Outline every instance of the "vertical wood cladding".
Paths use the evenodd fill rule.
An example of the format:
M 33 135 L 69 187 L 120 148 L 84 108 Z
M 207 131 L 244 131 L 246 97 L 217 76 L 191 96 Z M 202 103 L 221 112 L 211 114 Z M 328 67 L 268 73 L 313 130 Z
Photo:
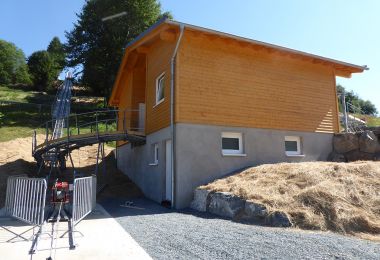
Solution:
M 335 86 L 335 76 L 332 68 L 325 65 L 314 63 L 277 52 L 272 52 L 247 45 L 239 44 L 232 40 L 220 39 L 186 31 L 178 54 L 176 82 L 176 105 L 175 118 L 176 122 L 232 126 L 236 126 L 332 133 L 338 131 L 338 125 Z
M 146 133 L 149 134 L 170 125 L 170 62 L 175 46 L 175 42 L 158 41 L 154 45 L 150 47 L 150 50 L 147 55 L 147 59 L 146 102 Z M 164 101 L 157 105 L 156 104 L 156 78 L 164 72 L 165 74 Z

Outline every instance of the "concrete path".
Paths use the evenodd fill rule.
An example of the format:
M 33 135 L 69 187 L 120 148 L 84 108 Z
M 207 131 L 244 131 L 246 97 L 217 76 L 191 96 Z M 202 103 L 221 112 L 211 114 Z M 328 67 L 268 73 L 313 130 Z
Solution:
M 96 208 L 90 215 L 77 225 L 76 229 L 84 234 L 84 238 L 79 234 L 74 235 L 77 246 L 75 250 L 69 250 L 69 245 L 67 236 L 57 240 L 57 244 L 54 247 L 58 249 L 53 251 L 52 256 L 53 260 L 60 259 L 68 260 L 73 259 L 78 259 L 82 260 L 89 259 L 93 260 L 98 259 L 151 259 L 150 257 L 122 227 L 98 204 Z M 50 254 L 50 239 L 46 236 L 41 238 L 36 254 L 30 256 L 28 253 L 32 243 L 18 238 L 8 242 L 7 241 L 15 237 L 14 233 L 19 234 L 32 227 L 23 224 L 22 222 L 10 219 L 0 218 L 0 258 L 9 260 L 36 259 L 46 259 Z M 59 229 L 66 230 L 67 223 L 59 223 Z M 29 238 L 33 235 L 31 230 L 23 235 L 25 238 Z M 52 228 L 49 223 L 46 228 Z M 59 234 L 64 234 L 62 230 Z
M 274 228 L 237 223 L 205 213 L 201 213 L 188 209 L 177 211 L 166 209 L 155 203 L 146 199 L 131 199 L 135 203 L 130 207 L 119 207 L 125 202 L 115 199 L 108 199 L 100 202 L 105 208 L 146 251 L 155 259 L 265 259 L 372 259 L 376 260 L 380 259 L 380 243 L 372 242 L 326 232 L 308 232 L 292 229 Z

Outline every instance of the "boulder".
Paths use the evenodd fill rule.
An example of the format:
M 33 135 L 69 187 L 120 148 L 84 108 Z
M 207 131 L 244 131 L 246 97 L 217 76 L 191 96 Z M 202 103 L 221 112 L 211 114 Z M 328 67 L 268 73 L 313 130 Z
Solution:
M 370 153 L 362 152 L 358 150 L 353 150 L 355 151 L 351 151 L 345 154 L 345 158 L 346 158 L 348 162 L 362 160 L 374 160 L 375 158 L 375 154 Z
M 337 162 L 346 162 L 346 159 L 344 155 L 342 154 L 337 153 L 333 151 L 333 152 L 330 153 L 327 159 L 328 161 Z
M 267 216 L 268 215 L 268 211 L 265 205 L 249 201 L 247 201 L 245 202 L 244 213 L 244 218 L 246 219 L 250 219 L 255 220 L 253 219 L 263 218 Z
M 341 154 L 354 150 L 359 149 L 359 144 L 358 137 L 356 134 L 352 133 L 338 133 L 340 134 L 335 134 L 333 138 L 333 147 L 335 152 Z
M 197 188 L 194 192 L 194 198 L 190 205 L 191 208 L 202 212 L 206 212 L 209 202 L 208 198 L 209 198 L 210 191 L 205 189 L 201 189 Z
M 359 147 L 360 151 L 368 153 L 375 153 L 379 151 L 380 151 L 380 145 L 377 136 L 371 131 L 367 130 L 363 132 L 362 132 L 359 137 Z
M 265 219 L 265 223 L 270 226 L 277 227 L 288 227 L 292 226 L 292 224 L 287 214 L 283 212 L 279 211 L 277 211 L 270 213 Z
M 244 200 L 230 193 L 226 192 L 215 192 L 217 193 L 210 194 L 210 202 L 208 208 L 208 212 L 224 217 L 231 218 L 231 219 L 240 214 L 243 209 L 244 211 L 245 202 Z

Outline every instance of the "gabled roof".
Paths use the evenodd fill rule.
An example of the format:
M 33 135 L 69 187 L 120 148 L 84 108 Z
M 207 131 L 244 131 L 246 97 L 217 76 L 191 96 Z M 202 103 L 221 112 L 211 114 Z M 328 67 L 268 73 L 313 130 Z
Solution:
M 118 103 L 116 95 L 117 91 L 117 87 L 123 70 L 127 62 L 129 53 L 134 50 L 152 40 L 157 35 L 166 30 L 178 30 L 179 26 L 184 26 L 184 30 L 194 31 L 223 38 L 233 39 L 239 42 L 242 42 L 256 46 L 275 52 L 284 53 L 296 58 L 307 59 L 315 63 L 320 63 L 329 65 L 333 67 L 336 74 L 334 75 L 349 78 L 352 73 L 359 73 L 369 69 L 366 65 L 361 66 L 349 63 L 312 54 L 305 52 L 292 49 L 272 44 L 246 38 L 218 31 L 201 27 L 175 21 L 166 18 L 162 18 L 126 46 L 125 53 L 116 78 L 111 96 L 109 101 L 110 105 L 115 105 Z

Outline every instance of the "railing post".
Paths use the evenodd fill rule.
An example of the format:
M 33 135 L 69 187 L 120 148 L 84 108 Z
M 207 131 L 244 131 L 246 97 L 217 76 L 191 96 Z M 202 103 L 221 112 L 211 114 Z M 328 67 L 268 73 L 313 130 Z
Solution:
M 36 139 L 36 130 L 33 130 L 33 134 L 32 147 L 32 155 L 33 155 L 37 145 L 36 144 L 37 140 Z
M 46 136 L 45 141 L 47 147 L 48 139 L 48 132 L 49 122 L 46 122 Z
M 99 135 L 98 120 L 98 113 L 97 112 L 95 113 L 96 119 L 96 129 L 97 137 L 99 140 Z
M 126 109 L 124 110 L 123 121 L 123 131 L 126 131 Z
M 120 130 L 118 128 L 119 122 L 118 121 L 119 115 L 118 117 L 119 113 L 120 110 L 117 110 L 116 113 L 116 131 Z
M 78 124 L 77 115 L 75 112 L 75 122 L 77 130 L 78 135 L 79 135 L 79 131 Z

